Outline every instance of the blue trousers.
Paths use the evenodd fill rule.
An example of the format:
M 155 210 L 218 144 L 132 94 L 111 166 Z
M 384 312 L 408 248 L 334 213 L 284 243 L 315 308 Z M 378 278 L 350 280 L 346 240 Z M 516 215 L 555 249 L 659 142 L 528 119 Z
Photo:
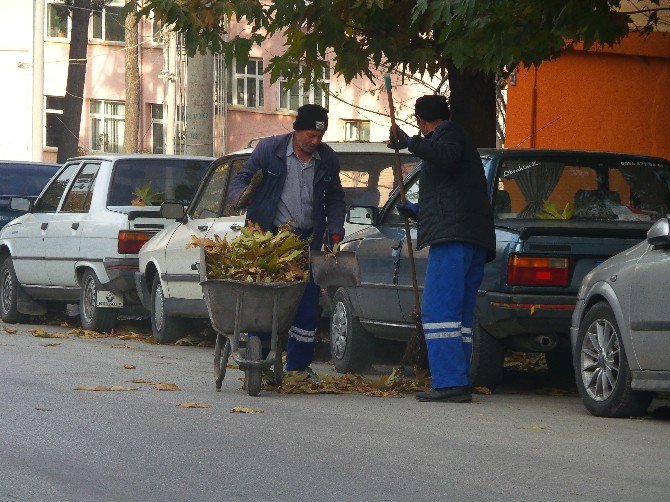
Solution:
M 484 268 L 486 260 L 486 249 L 477 245 L 461 242 L 449 242 L 430 246 L 424 288 L 421 304 L 422 321 L 427 347 L 429 366 L 432 377 L 432 386 L 437 389 L 456 386 L 466 386 L 470 384 L 470 360 L 472 349 L 472 326 L 477 292 L 483 278 Z
M 305 289 L 288 335 L 287 350 L 286 371 L 302 371 L 309 367 L 313 359 L 315 334 L 318 326 L 321 312 L 319 304 L 320 296 L 320 288 L 314 282 L 310 271 L 309 280 Z M 248 333 L 249 336 L 259 336 L 266 347 L 271 339 L 271 333 Z M 311 230 L 296 231 L 305 241 L 311 234 Z M 267 346 L 263 351 L 263 357 L 267 357 L 269 350 Z

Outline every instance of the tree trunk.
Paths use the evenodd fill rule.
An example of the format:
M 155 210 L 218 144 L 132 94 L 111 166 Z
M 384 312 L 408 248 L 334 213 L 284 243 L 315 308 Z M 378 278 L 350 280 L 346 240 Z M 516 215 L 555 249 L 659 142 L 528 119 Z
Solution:
M 86 72 L 86 64 L 88 37 L 88 29 L 91 10 L 91 0 L 73 0 L 72 23 L 66 93 L 63 102 L 62 128 L 59 135 L 57 161 L 63 164 L 67 159 L 78 155 L 79 136 L 81 121 L 83 97 Z
M 496 82 L 494 73 L 475 72 L 468 70 L 458 70 L 450 60 L 447 65 L 449 79 L 451 115 L 453 120 L 462 126 L 469 134 L 478 148 L 496 148 Z
M 139 150 L 138 146 L 139 130 L 140 104 L 140 79 L 138 58 L 139 54 L 138 18 L 135 12 L 129 12 L 125 20 L 125 94 L 126 98 L 125 105 L 125 128 L 123 149 L 125 153 L 137 153 Z

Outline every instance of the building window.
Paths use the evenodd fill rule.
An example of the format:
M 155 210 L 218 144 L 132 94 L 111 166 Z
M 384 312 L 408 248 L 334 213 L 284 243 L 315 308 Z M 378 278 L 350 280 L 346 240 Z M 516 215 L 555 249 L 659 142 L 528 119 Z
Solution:
M 233 61 L 228 72 L 227 99 L 227 104 L 254 108 L 262 108 L 264 104 L 263 69 L 263 61 L 259 59 L 249 59 L 246 65 Z M 234 67 L 235 72 L 231 71 Z
M 361 120 L 348 120 L 344 122 L 344 141 L 370 142 L 370 122 Z
M 312 86 L 307 89 L 304 88 L 304 82 L 301 78 L 297 83 L 289 87 L 286 80 L 279 80 L 279 109 L 296 111 L 301 106 L 305 104 L 318 104 L 327 109 L 329 105 L 330 73 L 329 68 L 325 68 L 322 77 L 316 86 Z
M 45 96 L 45 147 L 57 147 L 60 131 L 64 126 L 62 122 L 63 108 L 63 97 L 51 96 Z
M 152 42 L 158 44 L 162 42 L 162 34 L 163 36 L 162 27 L 162 23 L 158 20 L 152 17 L 151 19 L 152 35 Z
M 179 155 L 185 153 L 187 132 L 186 113 L 186 106 L 177 105 L 176 109 L 175 126 L 175 138 L 174 153 Z
M 70 37 L 71 23 L 67 6 L 63 2 L 62 0 L 47 0 L 46 9 L 46 36 L 52 38 L 62 38 L 66 39 Z
M 163 104 L 150 104 L 151 112 L 151 130 L 152 152 L 156 154 L 161 154 L 165 153 L 164 142 L 163 115 Z
M 113 0 L 110 4 L 104 7 L 100 10 L 94 10 L 92 13 L 92 38 L 98 40 L 125 42 L 125 18 L 122 13 L 124 2 L 119 0 Z
M 91 150 L 101 152 L 105 152 L 116 153 L 120 152 L 123 144 L 125 120 L 125 104 L 122 102 L 91 100 L 90 104 L 91 126 Z

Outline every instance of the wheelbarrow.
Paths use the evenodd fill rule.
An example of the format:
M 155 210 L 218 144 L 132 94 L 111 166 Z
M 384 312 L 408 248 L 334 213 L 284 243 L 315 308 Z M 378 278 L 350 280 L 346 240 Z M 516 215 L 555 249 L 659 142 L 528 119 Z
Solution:
M 360 271 L 357 258 L 355 253 L 350 251 L 341 251 L 334 253 L 328 251 L 310 250 L 310 263 L 313 279 L 316 284 L 322 288 L 327 288 L 332 286 L 343 287 L 350 287 L 360 285 Z
M 262 370 L 272 366 L 276 383 L 281 383 L 283 376 L 283 365 L 279 341 L 279 333 L 288 331 L 292 323 L 306 285 L 306 281 L 294 282 L 257 283 L 223 279 L 210 279 L 206 278 L 205 253 L 201 246 L 200 276 L 203 292 L 211 323 L 217 333 L 214 361 L 216 380 L 216 390 L 220 392 L 229 357 L 244 371 L 247 391 L 250 396 L 255 396 L 260 393 L 262 381 Z M 271 332 L 271 347 L 267 358 L 263 358 L 260 338 L 256 336 L 249 336 L 244 353 L 240 348 L 240 333 L 251 332 Z

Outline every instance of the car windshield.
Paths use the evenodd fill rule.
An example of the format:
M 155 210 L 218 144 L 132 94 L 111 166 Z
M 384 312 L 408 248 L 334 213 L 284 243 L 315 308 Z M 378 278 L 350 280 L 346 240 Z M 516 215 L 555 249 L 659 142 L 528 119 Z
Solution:
M 140 158 L 116 161 L 109 194 L 108 201 L 108 206 L 159 206 L 162 202 L 169 201 L 179 202 L 187 206 L 193 197 L 202 178 L 210 162 L 206 160 L 168 158 L 164 159 L 145 159 Z
M 393 166 L 395 162 L 395 157 L 393 151 L 387 153 L 338 153 L 341 168 L 340 177 L 344 192 L 347 207 L 354 206 L 381 207 L 384 203 L 395 186 L 393 171 Z M 403 176 L 407 174 L 416 166 L 418 159 L 408 155 L 401 155 Z
M 58 166 L 21 165 L 3 164 L 0 167 L 0 195 L 9 195 L 26 197 L 37 196 L 57 170 Z
M 670 165 L 661 161 L 611 157 L 576 159 L 539 159 L 525 158 L 504 160 L 498 170 L 498 189 L 494 199 L 495 214 L 498 219 L 565 219 L 651 222 L 667 214 L 670 209 Z

